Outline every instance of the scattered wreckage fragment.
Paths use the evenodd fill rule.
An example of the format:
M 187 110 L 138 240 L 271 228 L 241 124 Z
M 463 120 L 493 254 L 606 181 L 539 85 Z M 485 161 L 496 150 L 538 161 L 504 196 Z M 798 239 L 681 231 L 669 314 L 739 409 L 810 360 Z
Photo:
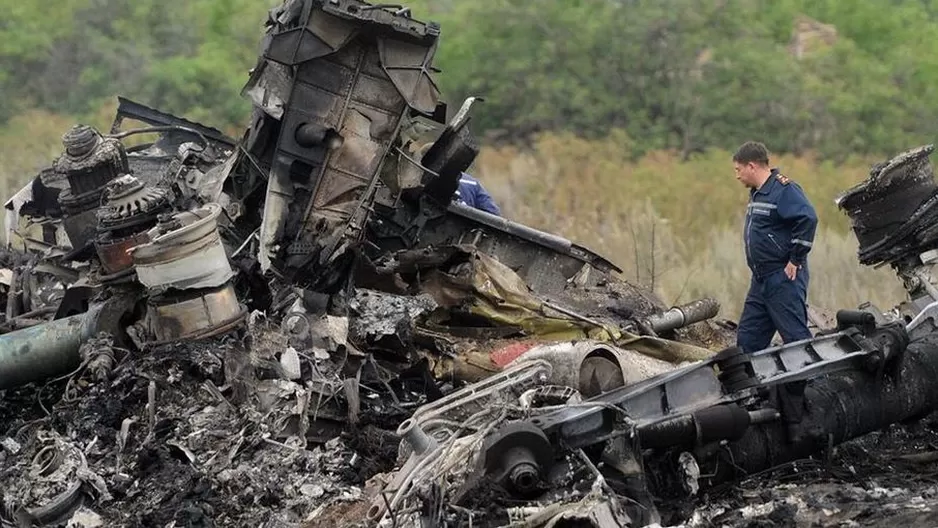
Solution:
M 837 328 L 807 340 L 746 355 L 734 347 L 688 366 L 621 385 L 595 383 L 587 389 L 580 379 L 567 380 L 568 391 L 579 386 L 579 393 L 566 393 L 562 405 L 540 409 L 524 404 L 523 387 L 483 417 L 434 440 L 450 446 L 459 460 L 470 459 L 472 464 L 431 461 L 414 470 L 412 460 L 433 453 L 415 434 L 403 435 L 415 453 L 384 489 L 394 497 L 386 508 L 374 498 L 371 520 L 411 526 L 431 522 L 464 522 L 490 515 L 492 495 L 484 492 L 492 485 L 526 506 L 503 510 L 532 525 L 543 525 L 554 514 L 595 500 L 597 486 L 603 489 L 605 511 L 625 517 L 629 526 L 651 525 L 661 521 L 655 499 L 682 498 L 708 486 L 811 455 L 891 424 L 921 417 L 938 408 L 938 392 L 932 382 L 938 371 L 938 343 L 935 339 L 938 292 L 931 268 L 938 239 L 931 234 L 935 223 L 930 216 L 936 190 L 928 158 L 931 146 L 907 152 L 872 169 L 870 180 L 844 194 L 837 202 L 853 219 L 862 263 L 889 262 L 904 281 L 911 299 L 887 314 L 869 305 L 862 310 L 837 312 Z M 523 354 L 514 369 L 535 368 L 537 353 L 526 362 Z M 463 417 L 454 404 L 452 418 L 443 415 L 444 423 L 458 424 Z M 464 398 L 484 389 L 483 381 L 460 391 Z M 580 368 L 596 372 L 587 360 L 579 362 Z M 596 516 L 585 524 L 606 527 Z M 582 481 L 568 480 L 580 468 Z M 544 385 L 551 374 L 545 372 L 538 380 Z M 559 488 L 571 492 L 558 498 Z
M 53 166 L 58 179 L 34 178 L 32 189 L 7 205 L 28 223 L 45 215 L 59 225 L 70 220 L 53 206 L 76 191 L 104 196 L 105 204 L 98 210 L 93 254 L 86 239 L 67 235 L 87 231 L 73 226 L 62 236 L 42 239 L 50 245 L 67 238 L 57 258 L 44 247 L 25 248 L 82 271 L 91 260 L 90 281 L 108 287 L 141 283 L 147 290 L 146 310 L 134 333 L 138 344 L 207 336 L 236 327 L 246 314 L 233 289 L 231 260 L 255 254 L 259 262 L 282 280 L 328 295 L 354 281 L 358 287 L 386 278 L 378 271 L 391 259 L 407 257 L 406 253 L 459 244 L 473 248 L 454 253 L 458 259 L 474 252 L 512 272 L 499 274 L 516 299 L 533 311 L 523 325 L 500 310 L 477 311 L 494 335 L 518 325 L 517 335 L 553 339 L 551 328 L 573 330 L 566 335 L 603 335 L 610 340 L 622 337 L 616 328 L 624 322 L 643 334 L 669 330 L 716 315 L 713 302 L 690 317 L 675 309 L 656 321 L 640 319 L 654 312 L 654 303 L 639 299 L 640 309 L 605 311 L 601 317 L 580 315 L 606 294 L 615 265 L 560 237 L 452 203 L 459 175 L 479 152 L 468 128 L 471 97 L 448 123 L 431 76 L 438 28 L 411 19 L 406 10 L 390 10 L 354 0 L 331 2 L 308 0 L 287 3 L 272 12 L 269 40 L 245 91 L 259 112 L 240 146 L 217 131 L 122 98 L 109 136 L 79 126 L 64 137 L 66 152 Z M 158 134 L 154 142 L 124 149 L 119 140 L 141 132 Z M 84 155 L 81 175 L 95 175 L 87 182 L 72 182 L 79 174 L 68 174 L 76 155 Z M 340 98 L 320 84 L 348 78 Z M 144 122 L 148 127 L 120 132 L 120 125 L 126 118 Z M 288 213 L 280 207 L 287 186 L 295 193 Z M 307 38 L 325 35 L 323 48 Z M 9 234 L 23 234 L 19 225 L 11 224 Z M 468 289 L 469 299 L 485 293 Z M 254 269 L 248 261 L 236 269 Z M 354 128 L 368 121 L 367 130 Z M 255 277 L 251 284 L 265 289 Z M 276 109 L 267 103 L 283 101 Z
M 349 246 L 360 240 L 384 165 L 395 149 L 399 134 L 416 116 L 434 113 L 440 96 L 430 74 L 440 28 L 411 19 L 405 12 L 378 9 L 356 0 L 290 2 L 274 15 L 261 59 L 245 90 L 264 114 L 256 118 L 245 149 L 270 167 L 260 238 L 259 260 L 264 271 L 276 260 L 287 275 L 295 278 L 297 270 L 307 270 L 317 288 L 329 289 L 331 280 L 341 280 L 341 271 L 335 278 L 329 269 L 340 264 Z M 271 95 L 284 104 L 271 108 L 265 104 Z
M 613 498 L 619 494 L 630 526 L 644 526 L 660 520 L 652 496 L 666 497 L 692 490 L 813 453 L 892 423 L 921 415 L 938 406 L 938 392 L 926 385 L 938 365 L 938 350 L 927 340 L 908 348 L 908 329 L 898 321 L 876 326 L 872 313 L 841 311 L 839 332 L 747 355 L 732 347 L 708 360 L 647 377 L 641 381 L 584 388 L 598 391 L 593 395 L 572 390 L 585 385 L 579 379 L 557 380 L 568 389 L 561 401 L 547 399 L 545 408 L 524 404 L 526 390 L 547 392 L 552 363 L 522 356 L 518 364 L 500 375 L 506 379 L 518 372 L 540 372 L 529 384 L 508 384 L 498 405 L 478 406 L 478 398 L 487 392 L 488 379 L 451 395 L 456 401 L 442 407 L 435 403 L 417 411 L 398 431 L 415 452 L 383 492 L 392 494 L 386 509 L 375 498 L 369 515 L 373 521 L 395 517 L 397 525 L 416 525 L 422 521 L 466 522 L 466 515 L 484 506 L 472 500 L 493 484 L 516 501 L 531 501 L 530 505 L 584 500 L 599 481 Z M 577 486 L 568 479 L 579 471 L 584 481 Z M 453 459 L 441 455 L 441 444 L 453 450 Z M 580 490 L 561 498 L 555 490 Z M 433 423 L 450 424 L 448 431 L 434 428 Z M 422 433 L 411 432 L 415 425 L 424 425 Z M 453 463 L 469 457 L 473 463 Z M 423 424 L 421 416 L 435 416 Z M 421 497 L 436 497 L 431 504 Z
M 189 211 L 160 217 L 160 221 L 147 234 L 149 242 L 130 249 L 138 279 L 148 290 L 147 314 L 141 324 L 150 341 L 159 343 L 207 337 L 232 329 L 243 321 L 248 309 L 239 303 L 230 279 L 235 276 L 218 232 L 217 221 L 222 209 L 216 203 L 209 203 L 202 207 Z
M 867 180 L 841 194 L 835 201 L 851 220 L 853 231 L 859 243 L 858 258 L 861 264 L 878 266 L 888 264 L 896 271 L 910 297 L 909 301 L 899 306 L 899 314 L 908 321 L 938 299 L 938 280 L 933 269 L 938 260 L 938 190 L 929 156 L 934 150 L 934 145 L 925 145 L 902 153 L 882 163 L 874 165 Z
M 296 450 L 336 436 L 330 427 L 356 426 L 368 402 L 399 414 L 407 408 L 390 386 L 407 385 L 406 376 L 417 376 L 420 400 L 437 399 L 416 412 L 399 432 L 408 440 L 400 453 L 410 461 L 388 487 L 390 508 L 377 500 L 368 515 L 373 521 L 415 503 L 414 493 L 453 471 L 473 469 L 464 462 L 481 448 L 487 455 L 488 469 L 529 495 L 545 480 L 540 470 L 556 457 L 555 435 L 534 424 L 532 416 L 595 406 L 591 401 L 665 374 L 681 363 L 698 360 L 712 367 L 711 351 L 682 337 L 680 329 L 715 318 L 719 307 L 711 298 L 668 309 L 653 296 L 615 278 L 616 265 L 567 239 L 451 202 L 461 172 L 471 164 L 479 148 L 469 129 L 471 97 L 449 121 L 432 77 L 439 27 L 412 19 L 407 11 L 353 0 L 290 0 L 272 11 L 261 57 L 244 90 L 255 106 L 252 123 L 239 143 L 212 129 L 121 98 L 109 135 L 81 126 L 66 135 L 66 153 L 7 203 L 9 244 L 24 255 L 64 271 L 50 280 L 45 301 L 21 302 L 40 288 L 25 288 L 29 268 L 15 267 L 9 282 L 17 316 L 53 306 L 50 323 L 0 336 L 0 349 L 21 350 L 28 341 L 42 346 L 10 363 L 0 359 L 3 388 L 68 374 L 81 358 L 80 345 L 104 327 L 131 350 L 218 336 L 248 326 L 247 335 L 225 359 L 225 383 L 205 389 L 226 408 L 256 399 L 275 423 L 256 424 L 272 432 L 267 443 Z M 626 520 L 629 509 L 583 452 L 566 454 L 565 483 L 588 482 L 575 506 L 558 486 L 554 505 L 536 510 L 535 517 Z M 281 338 L 263 344 L 251 326 L 282 317 Z M 120 140 L 138 134 L 157 134 L 155 141 L 125 148 Z M 457 490 L 454 506 L 473 500 L 474 481 Z M 112 298 L 124 299 L 103 324 L 96 318 Z M 147 127 L 120 131 L 125 118 L 143 122 Z M 532 511 L 513 507 L 506 515 L 530 518 Z M 192 451 L 176 445 L 177 454 L 194 463 Z M 537 444 L 534 454 L 522 453 L 528 441 Z
M 125 329 L 136 299 L 125 294 L 114 296 L 101 302 L 92 304 L 85 312 L 0 335 L 0 390 L 6 389 L 67 374 L 80 364 L 80 349 L 82 344 L 101 333 L 105 333 L 119 340 L 122 344 L 128 341 Z

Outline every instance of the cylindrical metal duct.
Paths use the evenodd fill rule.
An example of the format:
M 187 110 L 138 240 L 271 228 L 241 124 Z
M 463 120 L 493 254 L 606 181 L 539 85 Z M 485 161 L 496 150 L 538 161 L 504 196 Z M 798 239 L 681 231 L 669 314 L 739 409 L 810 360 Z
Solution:
M 672 308 L 664 312 L 647 317 L 647 324 L 654 332 L 659 333 L 670 331 L 715 317 L 718 313 L 720 306 L 718 300 L 707 297 L 683 305 Z
M 18 386 L 59 375 L 77 367 L 80 359 L 78 351 L 81 344 L 95 333 L 100 305 L 81 315 L 77 315 L 5 334 L 0 335 L 0 390 Z
M 79 348 L 87 340 L 102 331 L 109 332 L 119 340 L 123 337 L 121 318 L 132 308 L 133 300 L 115 297 L 104 303 L 93 304 L 85 313 L 0 335 L 0 390 L 17 387 L 28 383 L 66 374 L 77 367 L 80 361 Z

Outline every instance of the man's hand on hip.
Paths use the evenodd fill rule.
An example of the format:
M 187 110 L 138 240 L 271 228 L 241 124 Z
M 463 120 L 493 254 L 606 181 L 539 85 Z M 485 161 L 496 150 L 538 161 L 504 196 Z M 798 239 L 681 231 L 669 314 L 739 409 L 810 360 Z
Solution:
M 795 280 L 797 272 L 799 266 L 796 265 L 790 262 L 788 262 L 784 270 L 785 274 L 789 280 Z

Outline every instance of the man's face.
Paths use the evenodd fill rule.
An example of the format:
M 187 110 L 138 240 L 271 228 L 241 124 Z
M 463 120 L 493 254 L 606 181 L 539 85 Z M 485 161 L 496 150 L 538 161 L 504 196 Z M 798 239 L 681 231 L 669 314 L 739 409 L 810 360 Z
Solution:
M 755 188 L 756 184 L 755 179 L 756 168 L 753 162 L 745 163 L 734 162 L 734 168 L 736 176 L 736 179 L 749 188 Z

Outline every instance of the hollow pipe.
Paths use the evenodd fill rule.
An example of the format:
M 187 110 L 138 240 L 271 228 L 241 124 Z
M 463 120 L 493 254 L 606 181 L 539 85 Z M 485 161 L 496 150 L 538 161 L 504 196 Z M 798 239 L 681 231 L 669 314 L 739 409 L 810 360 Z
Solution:
M 647 317 L 647 325 L 657 333 L 669 331 L 712 318 L 718 314 L 720 306 L 717 300 L 708 297 L 696 300 L 680 306 L 673 307 L 666 311 Z
M 123 334 L 121 319 L 129 307 L 118 302 L 94 303 L 87 312 L 0 335 L 0 391 L 65 374 L 76 368 L 80 362 L 79 349 L 83 343 L 100 332 L 107 331 L 119 340 Z

